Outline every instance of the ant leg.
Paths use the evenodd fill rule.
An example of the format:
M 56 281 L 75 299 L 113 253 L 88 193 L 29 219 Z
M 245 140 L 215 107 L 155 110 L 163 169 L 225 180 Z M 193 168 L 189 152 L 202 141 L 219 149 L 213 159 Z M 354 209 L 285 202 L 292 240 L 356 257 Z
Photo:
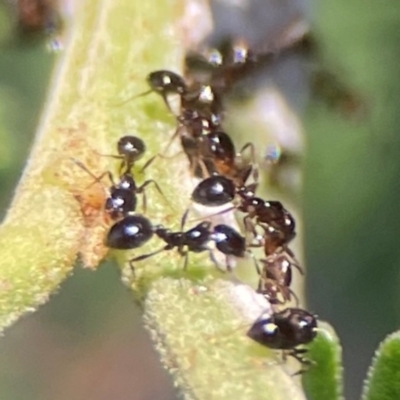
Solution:
M 256 291 L 258 293 L 262 293 L 262 281 L 263 281 L 261 277 L 260 277 L 258 281 L 258 283 Z
M 142 168 L 141 168 L 140 172 L 143 173 L 153 162 L 158 156 L 158 154 L 155 155 L 148 160 L 146 162 Z
M 292 289 L 288 288 L 290 296 L 293 296 L 295 300 L 296 304 L 296 307 L 298 307 L 300 302 L 298 297 L 294 292 Z
M 168 205 L 173 209 L 172 205 L 169 202 L 159 186 L 155 181 L 151 179 L 152 180 L 146 180 L 141 186 L 137 188 L 137 193 L 143 193 L 143 197 L 144 205 L 143 207 L 145 212 L 147 205 L 147 201 L 145 191 L 146 187 L 150 184 L 153 184 L 157 190 L 163 198 Z
M 261 269 L 260 269 L 258 261 L 252 252 L 250 252 L 253 259 L 256 271 L 259 276 L 261 276 Z
M 121 175 L 124 168 L 126 168 L 126 169 L 125 173 L 129 172 L 132 166 L 132 165 L 126 162 L 124 156 L 120 155 L 104 154 L 100 153 L 97 151 L 95 151 L 96 154 L 102 157 L 114 158 L 115 159 L 122 160 L 119 170 L 120 175 Z
M 309 350 L 305 349 L 293 349 L 293 351 L 289 352 L 288 355 L 292 357 L 298 361 L 301 365 L 301 369 L 293 374 L 292 376 L 300 375 L 308 371 L 309 367 L 310 367 L 316 363 L 302 356 Z
M 258 184 L 259 178 L 259 174 L 258 165 L 256 161 L 256 153 L 255 148 L 253 143 L 249 142 L 248 141 L 241 149 L 238 154 L 239 154 L 241 158 L 243 154 L 247 149 L 250 149 L 250 157 L 252 165 L 251 174 L 252 172 L 253 179 L 256 184 Z
M 261 247 L 262 245 L 261 239 L 258 238 L 258 236 L 255 225 L 252 221 L 252 219 L 250 215 L 246 215 L 243 219 L 243 224 L 245 228 L 245 232 L 248 233 L 252 234 L 253 236 L 252 240 L 249 243 L 248 236 L 246 239 L 246 245 L 250 247 Z M 258 240 L 255 243 L 254 240 Z
M 229 207 L 229 208 L 222 210 L 216 213 L 205 216 L 201 216 L 201 217 L 190 220 L 190 222 L 196 222 L 201 221 L 212 218 L 213 217 L 225 214 L 226 213 L 235 210 L 235 207 Z
M 293 252 L 287 247 L 284 250 L 288 255 L 291 258 L 293 267 L 294 267 L 298 270 L 301 275 L 304 275 L 304 271 L 299 262 L 296 258 Z
M 140 173 L 144 173 L 144 172 L 154 161 L 157 158 L 168 159 L 166 160 L 172 159 L 183 153 L 184 152 L 180 151 L 171 156 L 167 156 L 161 153 L 158 153 L 152 157 L 148 160 L 146 162 L 142 168 L 140 169 Z
M 180 231 L 183 231 L 184 226 L 186 222 L 188 215 L 190 211 L 189 207 L 188 209 L 186 209 L 183 215 L 182 215 L 180 227 Z
M 142 261 L 155 255 L 167 249 L 166 248 L 164 245 L 164 247 L 155 251 L 150 253 L 144 254 L 140 256 L 135 257 L 129 260 L 129 264 L 133 272 L 134 272 L 134 268 L 135 269 L 133 265 L 134 262 Z
M 166 146 L 163 151 L 163 154 L 166 154 L 169 148 L 172 144 L 175 139 L 179 136 L 180 136 L 180 129 L 182 129 L 182 127 L 178 127 L 175 131 L 174 133 L 168 142 Z M 179 123 L 179 120 L 178 121 Z
M 108 176 L 108 177 L 112 184 L 113 185 L 115 186 L 115 182 L 112 174 L 110 171 L 107 171 L 106 173 Z M 103 176 L 105 173 L 104 173 L 100 176 Z
M 210 259 L 214 263 L 216 268 L 221 272 L 226 273 L 227 271 L 221 267 L 221 265 L 214 252 L 217 249 L 213 249 L 209 248 L 208 250 Z
M 180 255 L 185 258 L 184 259 L 183 270 L 186 271 L 187 269 L 188 262 L 189 256 L 188 251 L 185 251 L 179 250 Z
M 124 159 L 124 157 L 120 155 L 110 154 L 103 154 L 95 150 L 93 151 L 98 155 L 102 157 L 106 157 L 111 158 L 122 160 Z
M 164 93 L 160 93 L 163 100 L 166 106 L 171 113 L 172 114 L 176 117 L 177 117 L 172 108 L 169 102 L 166 94 Z
M 204 161 L 204 160 L 199 159 L 197 162 L 198 165 L 200 166 L 202 174 L 203 175 L 202 178 L 203 179 L 210 177 L 210 173 Z M 194 173 L 193 174 L 194 176 Z
M 104 176 L 108 175 L 109 178 L 113 185 L 114 185 L 114 181 L 112 175 L 109 171 L 107 171 L 103 173 L 99 176 L 94 175 L 82 162 L 72 157 L 71 156 L 71 161 L 75 163 L 78 166 L 92 177 L 94 181 L 89 185 L 84 189 L 86 189 L 90 188 L 93 184 L 98 183 L 102 180 Z

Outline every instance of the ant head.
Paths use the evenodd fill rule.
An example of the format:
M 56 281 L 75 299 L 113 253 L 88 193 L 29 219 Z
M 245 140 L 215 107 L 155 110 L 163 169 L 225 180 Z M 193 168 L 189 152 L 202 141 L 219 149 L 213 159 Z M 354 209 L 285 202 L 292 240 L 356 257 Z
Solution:
M 281 349 L 281 342 L 279 326 L 274 322 L 274 316 L 262 316 L 256 320 L 247 332 L 247 336 L 251 339 L 264 346 L 270 348 L 277 349 Z
M 159 70 L 150 73 L 147 78 L 147 81 L 152 90 L 160 94 L 165 95 L 169 93 L 174 93 L 182 95 L 182 94 L 186 93 L 187 89 L 186 83 L 184 79 L 179 75 L 173 71 L 165 70 Z
M 117 145 L 118 153 L 123 156 L 131 162 L 138 161 L 136 160 L 140 159 L 146 150 L 146 147 L 142 139 L 135 136 L 126 135 L 120 138 Z

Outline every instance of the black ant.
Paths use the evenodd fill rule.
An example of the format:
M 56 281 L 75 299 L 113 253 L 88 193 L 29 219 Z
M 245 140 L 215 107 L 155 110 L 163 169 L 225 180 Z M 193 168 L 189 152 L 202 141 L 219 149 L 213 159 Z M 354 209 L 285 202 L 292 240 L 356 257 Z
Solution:
M 263 315 L 256 320 L 248 331 L 247 336 L 260 344 L 269 348 L 283 350 L 284 355 L 292 356 L 302 364 L 302 369 L 297 374 L 306 371 L 303 367 L 311 365 L 311 361 L 303 357 L 307 350 L 297 348 L 297 346 L 307 344 L 313 341 L 317 334 L 317 320 L 316 316 L 302 309 L 296 308 L 288 308 L 270 315 Z
M 145 254 L 133 258 L 128 262 L 134 271 L 134 262 L 143 260 L 162 252 L 176 248 L 181 256 L 185 257 L 184 268 L 187 269 L 188 255 L 191 252 L 199 253 L 205 251 L 211 252 L 212 248 L 209 245 L 210 241 L 215 242 L 216 248 L 226 256 L 244 257 L 246 250 L 245 238 L 232 228 L 226 225 L 218 225 L 213 228 L 211 226 L 211 222 L 205 221 L 186 231 L 182 230 L 186 217 L 186 213 L 182 219 L 180 231 L 172 231 L 161 225 L 157 225 L 153 226 L 148 219 L 140 215 L 130 215 L 126 216 L 112 226 L 107 236 L 106 245 L 111 248 L 120 249 L 131 249 L 139 247 L 152 237 L 153 233 L 166 243 L 162 248 L 150 253 Z M 230 270 L 229 264 L 227 267 Z
M 179 254 L 185 258 L 183 270 L 187 268 L 188 258 L 189 252 L 200 253 L 198 252 L 209 251 L 211 255 L 212 248 L 209 245 L 211 241 L 215 242 L 216 248 L 227 257 L 227 271 L 232 271 L 228 261 L 229 256 L 238 257 L 244 257 L 246 252 L 246 247 L 245 238 L 232 228 L 226 225 L 220 224 L 212 228 L 211 222 L 205 221 L 186 231 L 181 230 L 175 232 L 160 225 L 153 228 L 153 233 L 167 244 L 160 249 L 153 252 L 136 257 L 130 260 L 130 264 L 133 269 L 133 262 L 141 261 L 162 252 L 176 248 Z
M 152 179 L 146 181 L 138 187 L 131 173 L 127 172 L 120 176 L 118 182 L 114 183 L 111 174 L 109 174 L 110 179 L 113 183 L 109 190 L 109 195 L 106 201 L 105 209 L 110 215 L 112 219 L 117 219 L 136 211 L 137 203 L 137 194 L 143 194 L 143 210 L 146 211 L 147 207 L 147 199 L 145 191 L 146 187 L 150 184 L 153 184 L 159 193 L 164 197 L 165 197 L 158 184 Z
M 150 73 L 147 77 L 147 82 L 151 89 L 137 96 L 145 95 L 154 92 L 160 95 L 169 110 L 174 113 L 167 97 L 174 94 L 179 96 L 181 104 L 181 110 L 189 110 L 194 111 L 202 117 L 206 118 L 215 122 L 220 122 L 223 114 L 222 98 L 215 89 L 212 84 L 195 81 L 188 83 L 183 77 L 176 73 L 168 70 L 158 70 Z M 178 120 L 179 122 L 179 115 L 177 115 Z
M 146 80 L 151 89 L 136 95 L 127 99 L 117 105 L 124 104 L 138 97 L 144 96 L 154 92 L 160 95 L 168 109 L 172 112 L 170 105 L 168 101 L 168 96 L 172 94 L 176 94 L 180 96 L 184 95 L 188 89 L 185 81 L 183 77 L 176 73 L 172 71 L 168 70 L 159 70 L 151 72 L 147 77 Z
M 153 226 L 153 233 L 166 243 L 162 248 L 151 253 L 148 253 L 134 258 L 129 261 L 131 268 L 134 269 L 133 264 L 138 261 L 141 261 L 162 252 L 176 248 L 181 256 L 185 257 L 184 265 L 184 269 L 187 269 L 188 255 L 189 252 L 193 252 L 197 253 L 210 250 L 208 245 L 209 243 L 210 228 L 211 224 L 208 222 L 202 222 L 191 229 L 187 231 L 178 231 L 174 232 L 161 225 Z
M 183 96 L 188 93 L 188 88 L 186 83 L 183 77 L 176 73 L 172 71 L 168 70 L 158 70 L 150 73 L 147 77 L 147 82 L 150 87 L 149 91 L 143 93 L 142 95 L 145 95 L 154 92 L 160 95 L 168 109 L 173 112 L 168 100 L 168 96 L 172 94 L 176 94 L 182 99 Z
M 195 109 L 199 111 L 203 109 L 204 115 L 208 115 L 212 109 L 214 114 L 218 114 L 220 111 L 220 100 L 213 91 L 212 87 L 208 85 L 201 85 L 195 84 L 192 86 L 188 85 L 183 77 L 173 71 L 167 70 L 157 70 L 150 73 L 146 79 L 150 89 L 127 100 L 119 104 L 122 104 L 135 98 L 149 94 L 154 92 L 160 95 L 168 109 L 173 113 L 171 106 L 168 99 L 169 95 L 178 95 L 181 101 L 183 108 Z
M 112 174 L 108 171 L 98 177 L 92 174 L 82 163 L 74 159 L 72 160 L 94 178 L 94 182 L 99 182 L 107 174 L 112 184 L 108 190 L 108 194 L 105 205 L 105 211 L 109 214 L 111 218 L 115 220 L 136 211 L 137 205 L 137 194 L 143 194 L 143 209 L 146 210 L 147 206 L 147 199 L 145 189 L 149 184 L 153 184 L 161 195 L 165 197 L 158 184 L 152 179 L 145 181 L 142 185 L 137 186 L 135 179 L 131 171 L 134 165 L 143 155 L 146 149 L 144 142 L 140 138 L 133 136 L 124 136 L 119 139 L 117 145 L 118 155 L 104 155 L 106 156 L 116 158 L 121 160 L 120 170 L 126 171 L 119 176 L 119 180 L 115 182 Z M 147 167 L 150 163 L 149 161 L 146 165 Z

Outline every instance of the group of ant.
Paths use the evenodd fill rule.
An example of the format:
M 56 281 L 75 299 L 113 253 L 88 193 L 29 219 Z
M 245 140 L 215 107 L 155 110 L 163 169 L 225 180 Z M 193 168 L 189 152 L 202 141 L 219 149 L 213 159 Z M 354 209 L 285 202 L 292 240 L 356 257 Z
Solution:
M 207 207 L 211 212 L 221 206 L 227 207 L 215 215 L 235 210 L 243 215 L 244 236 L 227 224 L 214 225 L 212 215 L 188 230 L 184 229 L 188 213 L 183 214 L 180 231 L 172 231 L 161 225 L 153 225 L 149 219 L 136 211 L 138 193 L 143 195 L 144 210 L 146 207 L 146 187 L 152 183 L 162 195 L 161 189 L 154 180 L 148 180 L 137 186 L 132 170 L 135 164 L 145 153 L 146 147 L 143 141 L 135 136 L 124 136 L 118 141 L 116 158 L 121 160 L 119 177 L 116 182 L 109 172 L 111 184 L 104 208 L 114 222 L 107 234 L 105 243 L 109 248 L 126 250 L 139 248 L 155 235 L 165 243 L 161 249 L 135 257 L 128 261 L 133 271 L 136 263 L 164 251 L 175 249 L 185 258 L 184 268 L 187 268 L 188 253 L 211 252 L 213 246 L 226 257 L 226 270 L 231 271 L 230 259 L 242 258 L 251 253 L 251 247 L 261 247 L 265 257 L 258 260 L 253 256 L 259 279 L 257 292 L 263 295 L 272 306 L 274 313 L 260 316 L 252 325 L 247 333 L 248 337 L 269 348 L 278 349 L 298 360 L 304 367 L 311 362 L 304 357 L 305 349 L 298 346 L 310 343 L 317 334 L 317 317 L 304 309 L 291 307 L 279 310 L 282 305 L 296 297 L 290 288 L 293 267 L 303 272 L 288 245 L 295 236 L 295 220 L 279 201 L 269 201 L 256 196 L 258 184 L 258 171 L 253 143 L 246 143 L 238 153 L 231 138 L 221 127 L 224 116 L 223 98 L 229 85 L 252 67 L 256 57 L 244 48 L 232 46 L 227 53 L 195 54 L 195 59 L 207 67 L 204 74 L 188 73 L 185 79 L 176 73 L 168 70 L 160 70 L 150 73 L 147 78 L 150 90 L 160 95 L 168 108 L 176 116 L 177 128 L 174 137 L 179 137 L 184 152 L 189 160 L 191 171 L 200 181 L 194 189 L 191 196 L 192 203 Z M 170 99 L 172 95 L 179 97 L 181 105 L 178 115 L 172 111 Z M 250 156 L 248 161 L 243 155 L 247 150 Z M 155 157 L 145 164 L 145 168 L 152 162 Z

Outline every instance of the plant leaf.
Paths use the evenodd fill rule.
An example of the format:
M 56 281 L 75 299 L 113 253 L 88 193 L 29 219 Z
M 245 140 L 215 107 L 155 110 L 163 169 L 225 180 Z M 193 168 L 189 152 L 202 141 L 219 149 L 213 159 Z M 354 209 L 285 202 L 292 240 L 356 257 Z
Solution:
M 56 67 L 47 102 L 30 156 L 10 208 L 0 230 L 0 330 L 14 322 L 18 317 L 44 303 L 71 271 L 79 253 L 85 266 L 95 268 L 108 251 L 103 242 L 109 223 L 103 212 L 106 182 L 102 185 L 94 184 L 91 176 L 72 161 L 72 157 L 84 164 L 93 174 L 98 175 L 117 168 L 115 160 L 99 155 L 115 153 L 117 139 L 128 130 L 144 138 L 149 150 L 149 156 L 159 151 L 159 143 L 173 128 L 173 119 L 167 115 L 161 100 L 153 95 L 133 101 L 123 106 L 115 106 L 121 99 L 146 90 L 145 76 L 152 70 L 160 68 L 180 69 L 183 51 L 177 39 L 177 26 L 182 13 L 182 0 L 136 2 L 129 0 L 77 0 L 70 3 L 74 16 L 65 33 L 64 48 Z M 177 175 L 172 176 L 165 166 L 152 169 L 152 178 L 168 185 Z M 166 216 L 166 206 L 160 208 L 158 196 L 151 196 L 157 198 L 149 206 L 155 217 Z M 170 194 L 177 197 L 182 190 L 179 181 L 175 186 L 171 185 Z M 182 159 L 171 161 L 172 168 Z M 183 208 L 183 200 L 176 202 Z M 179 168 L 173 170 L 179 175 Z
M 314 341 L 308 347 L 307 357 L 314 363 L 307 372 L 303 374 L 302 379 L 304 387 L 308 400 L 336 400 L 343 399 L 343 381 L 342 350 L 338 338 L 332 327 L 327 322 L 319 321 L 318 328 L 318 333 Z
M 380 345 L 376 352 L 371 365 L 368 371 L 367 377 L 364 386 L 362 398 L 364 400 L 389 400 L 400 399 L 400 332 L 395 332 L 387 337 Z

